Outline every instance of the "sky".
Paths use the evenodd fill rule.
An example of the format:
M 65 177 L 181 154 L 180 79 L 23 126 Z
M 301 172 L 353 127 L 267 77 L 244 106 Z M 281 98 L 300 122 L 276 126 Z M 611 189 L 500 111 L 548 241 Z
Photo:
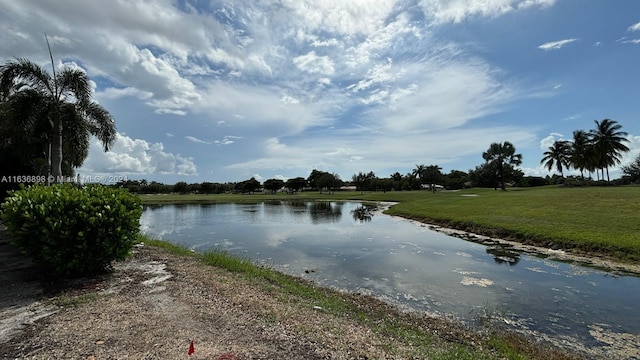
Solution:
M 94 98 L 114 116 L 118 133 L 112 149 L 105 153 L 98 141 L 93 138 L 88 158 L 77 172 L 82 176 L 156 180 L 164 183 L 229 182 L 257 179 L 307 177 L 313 169 L 334 173 L 348 181 L 355 173 L 372 171 L 379 177 L 409 173 L 419 164 L 440 166 L 445 174 L 452 170 L 468 171 L 483 163 L 482 154 L 494 142 L 510 141 L 523 156 L 521 168 L 527 176 L 544 176 L 553 174 L 539 164 L 544 152 L 556 140 L 572 138 L 573 130 L 593 130 L 596 120 L 613 119 L 628 133 L 630 152 L 623 156 L 622 166 L 640 155 L 640 1 L 632 0 L 261 0 L 248 1 L 0 0 L 0 61 L 23 57 L 51 69 L 44 33 L 48 37 L 56 65 L 84 69 L 94 85 Z M 620 176 L 618 166 L 610 174 Z

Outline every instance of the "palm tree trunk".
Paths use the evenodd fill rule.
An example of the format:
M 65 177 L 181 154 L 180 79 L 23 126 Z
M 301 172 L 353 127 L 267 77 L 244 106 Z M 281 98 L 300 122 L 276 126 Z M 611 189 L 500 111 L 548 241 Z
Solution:
M 51 147 L 50 151 L 51 173 L 54 179 L 54 183 L 61 182 L 62 178 L 62 171 L 61 167 L 62 161 L 62 128 L 61 119 L 56 119 L 54 129 L 54 134 L 51 141 L 50 146 Z
M 47 161 L 47 169 L 46 167 L 47 175 L 47 185 L 51 185 L 52 181 L 50 176 L 52 175 L 52 169 L 51 152 L 52 146 L 51 141 L 49 138 L 48 141 L 46 151 L 44 155 Z

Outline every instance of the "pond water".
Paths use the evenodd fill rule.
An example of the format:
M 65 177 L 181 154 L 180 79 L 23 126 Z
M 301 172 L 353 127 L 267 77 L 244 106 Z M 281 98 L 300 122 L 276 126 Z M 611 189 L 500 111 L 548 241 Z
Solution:
M 345 290 L 370 294 L 410 309 L 448 316 L 470 323 L 486 320 L 496 321 L 515 330 L 528 333 L 566 347 L 594 354 L 612 354 L 614 358 L 633 358 L 640 355 L 640 317 L 636 311 L 640 297 L 640 278 L 537 257 L 493 246 L 489 247 L 432 231 L 425 226 L 400 218 L 385 215 L 379 210 L 372 210 L 356 202 L 277 202 L 252 204 L 167 205 L 146 207 L 141 218 L 142 229 L 148 235 L 188 247 L 198 252 L 214 249 L 221 249 L 293 275 L 304 277 L 323 285 Z

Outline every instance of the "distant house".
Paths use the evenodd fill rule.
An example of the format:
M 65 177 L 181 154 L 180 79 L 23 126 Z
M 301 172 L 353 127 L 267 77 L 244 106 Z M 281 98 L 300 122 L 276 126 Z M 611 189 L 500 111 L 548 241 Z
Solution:
M 444 186 L 436 184 L 422 184 L 421 187 L 424 190 L 440 190 L 444 189 Z
M 338 189 L 341 191 L 357 191 L 357 187 L 355 186 L 342 186 Z

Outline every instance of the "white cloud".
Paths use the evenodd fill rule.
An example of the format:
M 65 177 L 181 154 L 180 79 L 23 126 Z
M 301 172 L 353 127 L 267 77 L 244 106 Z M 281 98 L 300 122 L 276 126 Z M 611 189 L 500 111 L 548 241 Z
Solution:
M 481 1 L 465 0 L 421 0 L 419 3 L 425 13 L 428 17 L 433 19 L 436 24 L 448 22 L 459 23 L 470 17 L 478 16 L 487 17 L 496 17 L 517 10 L 523 10 L 535 7 L 544 8 L 552 6 L 556 0 L 485 0 Z
M 181 175 L 197 175 L 196 166 L 192 158 L 185 158 L 178 154 L 173 154 L 165 151 L 163 143 L 150 143 L 141 139 L 134 139 L 118 133 L 115 142 L 109 151 L 104 152 L 101 145 L 97 139 L 93 139 L 90 145 L 89 155 L 84 164 L 76 173 L 84 175 L 168 175 L 172 174 Z
M 185 109 L 199 97 L 194 84 L 183 75 L 192 72 L 195 65 L 186 61 L 191 56 L 203 56 L 199 49 L 207 49 L 218 34 L 225 34 L 221 27 L 213 18 L 189 12 L 182 12 L 169 1 L 163 0 L 150 3 L 140 2 L 116 2 L 108 4 L 91 0 L 80 2 L 61 1 L 55 4 L 26 0 L 10 6 L 2 4 L 7 17 L 18 23 L 28 23 L 30 27 L 24 29 L 21 53 L 32 59 L 45 60 L 46 52 L 42 52 L 42 35 L 45 31 L 51 40 L 54 56 L 80 59 L 91 77 L 102 76 L 116 84 L 115 88 L 104 90 L 103 95 L 112 98 L 123 96 L 134 96 L 145 100 L 148 105 L 159 109 L 158 113 L 184 113 Z
M 182 110 L 178 110 L 162 108 L 161 108 L 154 110 L 154 113 L 159 114 L 171 114 L 176 115 L 183 116 L 187 114 L 187 112 Z
M 455 128 L 463 125 L 474 119 L 490 114 L 499 112 L 503 104 L 513 99 L 516 95 L 517 91 L 498 82 L 494 77 L 493 71 L 484 64 L 472 62 L 466 63 L 451 60 L 444 64 L 422 64 L 409 68 L 403 78 L 416 82 L 408 86 L 397 90 L 390 98 L 394 100 L 390 107 L 378 109 L 374 121 L 387 130 L 403 132 L 410 131 L 428 131 L 436 129 Z
M 571 115 L 563 118 L 562 120 L 575 120 L 580 118 L 583 116 L 580 114 L 573 114 L 575 115 Z
M 555 141 L 562 139 L 563 135 L 558 133 L 551 133 L 551 134 L 544 138 L 540 140 L 540 149 L 545 151 L 554 144 Z
M 338 0 L 312 1 L 286 0 L 282 2 L 296 13 L 287 21 L 298 18 L 298 25 L 310 32 L 317 31 L 333 32 L 342 35 L 371 34 L 384 24 L 385 19 L 397 1 L 395 0 L 354 0 L 346 1 Z
M 631 134 L 626 137 L 630 141 L 626 144 L 630 151 L 623 154 L 621 161 L 621 166 L 627 165 L 633 162 L 640 154 L 640 135 L 631 135 Z
M 406 34 L 411 34 L 416 37 L 422 37 L 420 33 L 414 26 L 410 24 L 407 16 L 401 13 L 397 18 L 373 32 L 363 41 L 347 49 L 347 57 L 346 64 L 349 68 L 353 68 L 370 63 L 373 57 L 375 58 L 379 52 L 383 52 L 391 47 L 395 40 L 399 37 Z
M 267 133 L 292 134 L 298 133 L 306 128 L 326 124 L 329 120 L 323 114 L 327 106 L 320 98 L 312 102 L 307 102 L 303 99 L 295 98 L 272 86 L 256 86 L 212 81 L 202 89 L 202 100 L 194 106 L 194 111 L 207 114 L 214 114 L 218 123 L 220 118 L 224 118 L 225 124 L 235 127 L 264 131 Z
M 209 144 L 209 143 L 196 137 L 190 136 L 185 136 L 185 140 L 186 139 L 192 142 L 205 144 Z
M 242 139 L 242 137 L 236 136 L 226 135 L 228 136 L 224 136 L 223 140 L 218 140 L 214 141 L 215 144 L 224 145 L 229 145 L 235 143 L 235 140 L 240 139 Z
M 326 56 L 317 56 L 314 50 L 304 55 L 293 58 L 293 62 L 299 70 L 305 71 L 312 74 L 331 75 L 335 72 L 334 65 L 330 58 Z
M 152 97 L 153 93 L 141 90 L 131 87 L 119 88 L 109 87 L 96 94 L 97 99 L 103 98 L 106 99 L 116 99 L 129 96 L 135 97 L 141 99 L 148 99 Z
M 548 42 L 538 46 L 538 48 L 545 51 L 554 50 L 560 49 L 570 43 L 577 41 L 577 39 L 571 38 L 569 39 L 560 40 L 558 41 Z
M 532 7 L 537 7 L 544 8 L 553 6 L 555 4 L 556 0 L 523 0 L 525 1 L 517 2 L 517 8 L 520 9 L 526 9 Z
M 633 44 L 640 44 L 640 39 L 628 39 L 625 37 L 624 37 L 616 41 L 620 43 Z
M 380 64 L 374 65 L 374 67 L 368 70 L 365 78 L 361 80 L 356 84 L 351 85 L 347 88 L 354 92 L 366 89 L 375 84 L 388 82 L 392 81 L 396 79 L 397 75 L 390 72 L 392 66 L 392 62 L 390 58 L 386 64 Z
M 632 32 L 636 31 L 640 31 L 640 22 L 638 22 L 628 27 L 627 31 Z

